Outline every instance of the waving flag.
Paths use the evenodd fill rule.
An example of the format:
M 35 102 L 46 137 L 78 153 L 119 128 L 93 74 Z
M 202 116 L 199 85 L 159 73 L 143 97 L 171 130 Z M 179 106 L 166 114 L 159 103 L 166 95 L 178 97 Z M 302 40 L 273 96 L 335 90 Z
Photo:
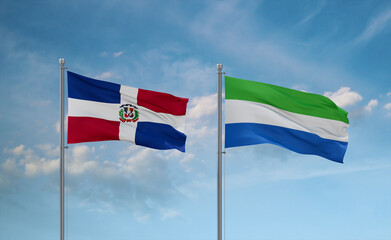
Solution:
M 349 122 L 346 112 L 329 99 L 323 96 L 285 88 L 268 84 L 245 80 L 229 77 L 225 77 L 225 106 L 226 112 L 225 122 L 225 148 L 265 143 L 271 143 L 291 150 L 303 154 L 311 154 L 321 156 L 330 160 L 342 163 L 348 144 L 348 136 L 347 129 Z
M 184 128 L 186 110 L 188 99 L 174 96 L 169 94 L 141 89 L 93 79 L 68 71 L 68 143 L 75 143 L 99 141 L 114 140 L 122 140 L 129 141 L 135 144 L 156 149 L 177 149 L 185 153 L 185 146 L 186 136 L 183 132 Z

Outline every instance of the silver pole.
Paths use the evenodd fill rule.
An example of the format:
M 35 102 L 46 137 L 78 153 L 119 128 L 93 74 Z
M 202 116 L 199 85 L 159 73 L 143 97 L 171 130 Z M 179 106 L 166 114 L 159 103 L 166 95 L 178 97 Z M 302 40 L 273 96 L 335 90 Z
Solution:
M 64 240 L 64 186 L 64 70 L 65 60 L 62 58 L 59 59 L 60 67 L 60 240 Z
M 217 64 L 217 68 L 218 88 L 218 159 L 217 166 L 218 170 L 217 175 L 217 187 L 218 191 L 217 192 L 217 204 L 218 224 L 218 232 L 217 236 L 218 236 L 217 240 L 222 240 L 222 71 L 221 73 L 223 66 L 222 64 Z

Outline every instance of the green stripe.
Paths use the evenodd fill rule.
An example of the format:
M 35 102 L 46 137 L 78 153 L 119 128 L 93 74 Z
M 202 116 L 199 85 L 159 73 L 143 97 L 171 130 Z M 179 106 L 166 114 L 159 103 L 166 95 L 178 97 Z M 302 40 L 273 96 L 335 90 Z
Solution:
M 270 105 L 280 109 L 300 114 L 341 121 L 349 124 L 346 111 L 339 107 L 332 101 L 328 98 L 324 96 L 310 93 L 307 93 L 295 90 L 259 82 L 245 80 L 226 76 L 225 79 L 225 99 L 231 99 L 251 101 Z

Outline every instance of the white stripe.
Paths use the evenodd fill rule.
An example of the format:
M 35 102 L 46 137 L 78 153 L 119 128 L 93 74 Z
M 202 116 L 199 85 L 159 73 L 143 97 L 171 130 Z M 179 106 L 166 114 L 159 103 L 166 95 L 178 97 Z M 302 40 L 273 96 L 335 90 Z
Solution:
M 91 117 L 103 119 L 113 121 L 119 121 L 119 110 L 120 104 L 106 103 L 84 100 L 76 99 L 72 98 L 68 98 L 68 116 L 76 116 Z
M 137 105 L 138 88 L 131 87 L 129 86 L 121 85 L 120 89 L 121 99 L 121 104 L 128 104 Z
M 119 134 L 119 139 L 121 140 L 128 141 L 135 144 L 135 134 L 137 126 L 137 122 L 131 122 L 122 123 L 121 121 L 120 125 Z
M 277 126 L 313 133 L 323 138 L 328 139 L 346 142 L 348 141 L 348 134 L 346 129 L 349 125 L 343 122 L 334 120 L 294 113 L 287 111 L 265 104 L 255 102 L 239 100 L 225 100 L 225 123 L 257 123 Z
M 184 131 L 185 117 L 186 116 L 176 116 L 171 114 L 161 113 L 157 113 L 147 108 L 138 106 L 139 112 L 139 121 L 142 122 L 150 122 L 167 124 L 182 132 Z

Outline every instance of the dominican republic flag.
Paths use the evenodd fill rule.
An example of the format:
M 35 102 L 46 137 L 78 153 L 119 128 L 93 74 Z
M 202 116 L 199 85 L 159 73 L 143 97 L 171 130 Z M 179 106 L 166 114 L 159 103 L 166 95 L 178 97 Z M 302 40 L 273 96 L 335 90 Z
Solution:
M 320 156 L 330 160 L 342 163 L 348 144 L 348 138 L 347 127 L 349 126 L 348 113 L 326 97 L 320 95 L 308 93 L 263 83 L 245 80 L 229 77 L 225 77 L 225 110 L 226 115 L 225 120 L 225 148 L 265 143 L 275 144 L 301 154 L 311 154 Z
M 86 142 L 113 140 L 122 140 L 129 141 L 135 144 L 156 149 L 177 149 L 185 153 L 185 146 L 186 136 L 184 133 L 184 127 L 186 110 L 188 99 L 174 96 L 169 94 L 141 89 L 93 79 L 68 71 L 68 144 Z

